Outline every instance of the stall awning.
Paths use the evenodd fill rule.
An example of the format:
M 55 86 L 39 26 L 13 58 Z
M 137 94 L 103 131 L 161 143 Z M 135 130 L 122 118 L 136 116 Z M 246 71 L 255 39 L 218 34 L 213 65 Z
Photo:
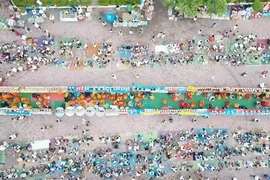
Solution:
M 49 146 L 50 140 L 41 140 L 39 141 L 34 141 L 31 143 L 32 149 L 33 150 L 48 149 L 49 149 Z

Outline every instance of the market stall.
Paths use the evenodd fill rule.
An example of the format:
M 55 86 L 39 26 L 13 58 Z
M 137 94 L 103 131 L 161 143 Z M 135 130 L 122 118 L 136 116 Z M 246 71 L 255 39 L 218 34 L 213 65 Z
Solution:
M 76 22 L 78 21 L 77 12 L 71 11 L 67 9 L 67 10 L 60 11 L 60 20 L 64 22 Z
M 80 86 L 58 87 L 1 87 L 1 115 L 23 115 L 28 116 L 37 114 L 50 115 L 54 111 L 57 117 L 61 117 L 65 114 L 68 116 L 92 116 L 96 115 L 100 117 L 105 116 L 134 114 L 149 115 L 168 115 L 172 114 L 187 115 L 194 115 L 198 116 L 207 114 L 210 115 L 222 115 L 229 116 L 254 114 L 263 115 L 269 115 L 270 101 L 270 89 L 266 88 L 248 88 L 226 87 L 194 87 L 196 86 L 180 87 L 146 86 L 134 83 L 133 87 L 94 86 Z
M 50 140 L 41 140 L 39 141 L 32 141 L 31 144 L 31 150 L 33 151 L 45 149 L 49 149 L 50 145 Z

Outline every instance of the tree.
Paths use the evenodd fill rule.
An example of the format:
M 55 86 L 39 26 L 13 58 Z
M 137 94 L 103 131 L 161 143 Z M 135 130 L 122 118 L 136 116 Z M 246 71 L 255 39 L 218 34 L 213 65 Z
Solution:
M 263 9 L 263 5 L 261 1 L 259 0 L 255 0 L 253 4 L 252 5 L 253 10 L 257 12 L 261 11 Z
M 227 1 L 225 0 L 207 0 L 206 5 L 207 3 L 207 11 L 210 15 L 214 14 L 220 16 L 224 15 L 226 13 L 228 5 L 227 6 Z
M 194 17 L 198 15 L 198 9 L 201 4 L 202 6 L 202 0 L 180 0 L 176 3 L 178 8 L 179 8 L 179 12 L 184 13 L 185 16 L 188 17 Z
M 176 4 L 176 0 L 165 0 L 164 2 L 163 0 L 163 5 L 171 9 L 175 7 Z

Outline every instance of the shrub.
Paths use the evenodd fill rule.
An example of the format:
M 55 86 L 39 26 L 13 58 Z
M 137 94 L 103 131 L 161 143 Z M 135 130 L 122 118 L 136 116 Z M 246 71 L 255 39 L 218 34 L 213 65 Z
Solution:
M 253 4 L 252 5 L 253 10 L 257 12 L 261 11 L 263 9 L 263 5 L 261 1 L 259 0 L 255 0 Z

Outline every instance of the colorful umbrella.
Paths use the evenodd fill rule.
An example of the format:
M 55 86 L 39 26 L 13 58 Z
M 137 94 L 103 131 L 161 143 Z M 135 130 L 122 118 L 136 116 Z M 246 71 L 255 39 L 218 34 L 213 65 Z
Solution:
M 130 4 L 128 4 L 126 8 L 128 12 L 131 12 L 132 10 L 132 5 Z
M 106 22 L 111 23 L 113 23 L 114 22 L 116 18 L 115 14 L 110 12 L 110 13 L 105 14 L 104 18 Z

